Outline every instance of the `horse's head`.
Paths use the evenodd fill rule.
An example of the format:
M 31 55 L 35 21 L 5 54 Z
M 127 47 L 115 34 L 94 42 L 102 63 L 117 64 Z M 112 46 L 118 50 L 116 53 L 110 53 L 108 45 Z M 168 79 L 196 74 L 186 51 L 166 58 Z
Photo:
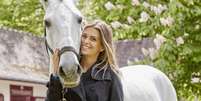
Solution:
M 54 50 L 58 48 L 61 50 L 59 54 L 60 56 L 59 68 L 59 72 L 58 74 L 62 83 L 65 87 L 73 87 L 78 85 L 80 80 L 81 70 L 78 57 L 80 45 L 80 40 L 81 32 L 80 34 L 81 28 L 82 16 L 78 9 L 76 8 L 75 3 L 77 3 L 73 0 L 41 0 L 43 6 L 45 10 L 44 22 L 45 26 L 45 32 L 46 45 L 48 52 L 50 55 L 50 73 L 54 72 L 53 71 L 52 62 L 51 58 Z

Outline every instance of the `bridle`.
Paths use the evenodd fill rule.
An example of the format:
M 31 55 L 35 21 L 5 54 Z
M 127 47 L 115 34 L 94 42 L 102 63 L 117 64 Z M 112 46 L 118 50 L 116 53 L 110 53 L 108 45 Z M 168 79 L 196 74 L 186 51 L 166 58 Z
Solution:
M 64 53 L 68 51 L 71 52 L 72 52 L 77 56 L 78 60 L 80 59 L 80 55 L 77 53 L 75 48 L 71 46 L 66 46 L 62 47 L 59 51 L 59 57 Z M 53 55 L 54 53 L 53 49 L 50 47 L 47 41 L 46 36 L 46 25 L 44 28 L 44 33 L 45 45 L 48 56 L 50 51 L 51 54 Z M 47 51 L 49 50 L 49 52 Z

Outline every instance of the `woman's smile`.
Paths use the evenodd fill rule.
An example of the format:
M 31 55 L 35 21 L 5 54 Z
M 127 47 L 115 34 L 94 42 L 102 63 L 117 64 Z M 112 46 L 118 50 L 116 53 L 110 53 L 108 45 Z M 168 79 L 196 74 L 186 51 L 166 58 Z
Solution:
M 91 47 L 87 45 L 82 45 L 81 48 L 81 50 L 89 50 Z

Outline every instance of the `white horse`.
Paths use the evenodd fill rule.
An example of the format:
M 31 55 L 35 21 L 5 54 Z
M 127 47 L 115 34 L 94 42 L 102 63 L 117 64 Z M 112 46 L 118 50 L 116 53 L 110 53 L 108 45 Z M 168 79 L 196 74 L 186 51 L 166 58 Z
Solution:
M 79 53 L 80 39 L 81 35 L 80 31 L 81 27 L 82 16 L 78 10 L 75 5 L 76 1 L 70 0 L 41 0 L 45 10 L 45 15 L 44 20 L 46 27 L 46 44 L 48 52 L 50 55 L 50 63 L 52 62 L 51 58 L 52 54 L 52 50 L 59 47 L 62 51 L 60 52 L 59 75 L 63 85 L 66 87 L 74 87 L 78 85 L 80 78 L 82 69 L 80 68 L 77 54 Z M 122 74 L 123 74 L 122 78 L 122 82 L 124 94 L 124 101 L 177 101 L 177 98 L 175 90 L 171 82 L 165 74 L 161 72 L 157 69 L 153 67 L 145 65 L 138 65 L 134 66 L 130 66 L 121 68 Z M 53 73 L 52 66 L 50 66 L 50 73 Z
M 127 101 L 177 101 L 177 98 L 175 90 L 171 82 L 165 74 L 157 69 L 153 67 L 146 65 L 136 65 L 134 66 L 129 66 L 121 68 L 122 74 L 123 74 L 122 81 L 124 92 L 124 100 Z
M 80 12 L 76 7 L 75 5 L 76 1 L 70 0 L 41 0 L 41 2 L 45 11 L 44 21 L 45 27 L 45 42 L 47 51 L 50 57 L 50 66 L 49 70 L 50 74 L 53 73 L 52 62 L 51 58 L 54 50 L 57 48 L 61 50 L 59 54 L 60 55 L 59 70 L 59 76 L 61 81 L 64 86 L 69 87 L 73 87 L 78 85 L 80 80 L 81 70 L 79 62 L 79 56 L 78 56 L 80 45 L 81 32 L 81 28 L 82 16 Z

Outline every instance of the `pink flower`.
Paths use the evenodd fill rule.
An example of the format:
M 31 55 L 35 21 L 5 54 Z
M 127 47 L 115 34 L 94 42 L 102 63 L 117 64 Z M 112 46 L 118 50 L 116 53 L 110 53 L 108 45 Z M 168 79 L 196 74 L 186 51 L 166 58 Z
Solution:
M 146 8 L 149 8 L 150 6 L 151 5 L 147 2 L 143 2 L 143 6 Z
M 107 8 L 105 9 L 109 11 L 115 8 L 115 7 L 110 1 L 108 2 L 104 5 L 105 8 Z
M 149 17 L 150 18 L 149 14 L 144 11 L 140 14 L 141 18 L 139 20 L 140 22 L 144 22 L 148 21 Z
M 142 49 L 141 47 L 141 50 L 144 56 L 148 56 L 149 55 L 149 51 L 143 47 Z
M 160 18 L 160 23 L 164 26 L 171 26 L 173 24 L 174 20 L 172 17 L 169 17 L 165 18 Z
M 132 0 L 131 4 L 134 6 L 136 6 L 140 5 L 140 4 L 139 0 Z
M 111 23 L 112 28 L 116 29 L 121 27 L 122 25 L 120 22 L 116 21 L 115 21 Z
M 166 5 L 162 5 L 160 3 L 157 7 L 155 6 L 150 6 L 151 11 L 153 11 L 156 15 L 160 15 L 163 11 L 167 10 L 167 6 Z
M 197 83 L 201 82 L 200 80 L 201 79 L 197 77 L 193 77 L 192 79 L 191 77 L 191 83 Z
M 153 60 L 155 59 L 156 51 L 156 49 L 152 48 L 150 48 L 148 49 L 150 58 Z
M 128 23 L 131 24 L 135 21 L 134 20 L 131 16 L 128 16 L 127 19 Z
M 182 44 L 184 44 L 184 41 L 182 37 L 180 37 L 176 38 L 177 47 L 178 46 Z
M 154 39 L 154 43 L 156 47 L 157 50 L 161 48 L 159 47 L 166 41 L 165 37 L 161 36 L 163 35 L 156 34 L 156 38 Z

